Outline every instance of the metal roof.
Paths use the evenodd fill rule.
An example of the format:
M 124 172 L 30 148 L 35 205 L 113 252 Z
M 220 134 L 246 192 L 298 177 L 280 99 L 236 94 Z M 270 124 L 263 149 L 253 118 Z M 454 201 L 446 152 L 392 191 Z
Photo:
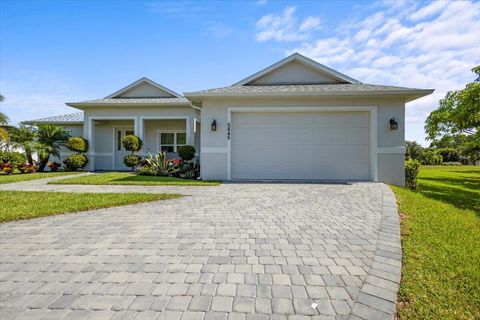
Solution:
M 78 113 L 74 113 L 61 115 L 38 119 L 25 121 L 21 122 L 24 124 L 47 123 L 56 123 L 60 124 L 65 123 L 83 123 L 84 119 L 84 115 L 83 112 L 76 112 Z
M 179 98 L 108 98 L 91 100 L 79 102 L 67 102 L 66 105 L 74 107 L 81 107 L 89 105 L 103 105 L 107 106 L 116 105 L 175 105 L 189 105 L 190 103 L 188 99 L 183 97 Z

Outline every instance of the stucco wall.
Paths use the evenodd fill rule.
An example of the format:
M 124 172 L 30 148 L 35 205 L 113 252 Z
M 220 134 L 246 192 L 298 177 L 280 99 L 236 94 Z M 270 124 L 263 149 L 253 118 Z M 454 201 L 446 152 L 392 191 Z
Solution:
M 282 107 L 323 106 L 327 107 L 344 106 L 377 106 L 377 146 L 381 151 L 382 156 L 377 155 L 378 181 L 399 185 L 403 185 L 403 153 L 399 153 L 388 156 L 390 152 L 403 152 L 405 128 L 404 122 L 405 107 L 403 99 L 397 98 L 310 98 L 301 98 L 289 97 L 278 99 L 252 99 L 238 98 L 232 99 L 210 98 L 203 101 L 201 139 L 202 150 L 201 154 L 202 162 L 202 178 L 207 179 L 227 179 L 227 133 L 228 107 Z M 390 130 L 389 121 L 393 116 L 399 124 L 397 131 Z M 217 123 L 217 132 L 210 131 L 210 125 L 214 118 Z

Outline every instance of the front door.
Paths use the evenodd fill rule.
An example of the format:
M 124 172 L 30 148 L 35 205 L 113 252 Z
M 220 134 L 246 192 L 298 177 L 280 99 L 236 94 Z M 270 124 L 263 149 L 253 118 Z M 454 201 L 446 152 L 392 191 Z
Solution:
M 115 150 L 114 155 L 114 170 L 129 170 L 131 169 L 124 165 L 124 157 L 132 152 L 125 150 L 122 143 L 123 138 L 127 135 L 134 135 L 134 130 L 130 127 L 125 127 L 119 128 L 115 128 L 114 146 Z

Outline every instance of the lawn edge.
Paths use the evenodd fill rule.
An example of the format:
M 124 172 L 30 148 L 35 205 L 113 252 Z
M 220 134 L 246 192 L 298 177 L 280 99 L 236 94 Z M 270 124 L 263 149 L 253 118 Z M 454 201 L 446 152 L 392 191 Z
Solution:
M 401 279 L 402 255 L 400 227 L 400 219 L 395 194 L 388 186 L 382 183 L 381 185 L 382 195 L 382 209 L 380 226 L 377 239 L 377 244 L 373 261 L 352 307 L 349 319 L 394 319 L 396 315 L 397 294 L 399 290 Z

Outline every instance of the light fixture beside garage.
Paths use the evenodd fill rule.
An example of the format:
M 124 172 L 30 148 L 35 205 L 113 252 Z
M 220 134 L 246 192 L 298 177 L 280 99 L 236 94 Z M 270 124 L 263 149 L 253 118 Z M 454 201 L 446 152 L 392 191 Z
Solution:
M 398 122 L 394 119 L 396 118 L 391 118 L 389 122 L 390 124 L 390 129 L 393 130 L 398 130 Z
M 211 131 L 216 131 L 217 129 L 217 124 L 215 118 L 212 122 L 211 127 Z

